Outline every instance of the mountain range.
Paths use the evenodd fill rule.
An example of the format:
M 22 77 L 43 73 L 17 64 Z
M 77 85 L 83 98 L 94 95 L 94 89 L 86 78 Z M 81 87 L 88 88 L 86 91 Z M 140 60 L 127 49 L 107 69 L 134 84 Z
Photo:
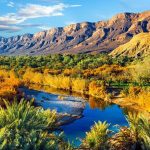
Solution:
M 150 11 L 140 13 L 120 13 L 113 17 L 109 20 L 101 21 L 93 23 L 91 22 L 87 22 L 72 24 L 65 27 L 61 27 L 55 28 L 49 30 L 43 31 L 33 34 L 27 34 L 15 36 L 7 38 L 3 37 L 0 37 L 0 55 L 33 55 L 54 54 L 58 53 L 63 54 L 89 53 L 95 53 L 106 52 L 112 55 L 129 55 L 132 48 L 123 48 L 123 44 L 127 47 L 134 42 L 138 39 L 139 40 L 138 44 L 133 45 L 133 49 L 137 48 L 141 44 L 139 39 L 143 40 L 141 35 L 136 37 L 137 34 L 144 33 L 148 35 L 146 36 L 142 35 L 146 38 L 150 37 L 149 31 L 150 33 Z M 146 49 L 147 47 L 150 52 L 150 47 L 146 45 Z M 135 55 L 134 51 L 132 55 L 136 56 Z M 143 43 L 147 44 L 148 42 Z

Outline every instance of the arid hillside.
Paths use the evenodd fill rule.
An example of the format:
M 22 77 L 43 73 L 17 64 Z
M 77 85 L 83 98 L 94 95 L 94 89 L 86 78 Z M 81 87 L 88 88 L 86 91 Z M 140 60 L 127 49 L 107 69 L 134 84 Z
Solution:
M 111 52 L 110 55 L 115 56 L 122 56 L 137 57 L 142 57 L 150 55 L 150 33 L 141 33 L 135 36 L 127 43 L 120 46 Z

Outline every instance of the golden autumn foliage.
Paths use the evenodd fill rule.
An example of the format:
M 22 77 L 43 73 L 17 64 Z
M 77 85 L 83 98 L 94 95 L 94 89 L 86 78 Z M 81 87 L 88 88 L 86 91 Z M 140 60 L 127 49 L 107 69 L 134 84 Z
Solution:
M 75 76 L 76 74 L 80 74 L 81 72 L 81 70 L 74 68 L 70 69 L 65 69 L 63 72 L 64 75 L 67 76 Z
M 105 87 L 104 83 L 96 81 L 92 81 L 89 85 L 89 95 L 91 95 L 95 97 L 97 97 L 102 99 L 106 99 L 107 94 L 106 89 L 106 85 Z
M 87 69 L 82 71 L 84 77 L 86 78 L 97 77 L 99 79 L 109 81 L 107 80 L 111 81 L 110 80 L 115 82 L 120 81 L 125 81 L 125 82 L 130 79 L 130 73 L 127 67 L 122 67 L 118 65 L 103 65 L 103 66 L 93 69 Z
M 89 84 L 88 80 L 84 79 L 76 78 L 72 78 L 71 87 L 72 87 L 72 91 L 74 91 L 80 93 L 87 93 Z
M 31 83 L 45 85 L 50 86 L 54 88 L 67 90 L 71 90 L 75 92 L 84 93 L 87 91 L 88 91 L 88 80 L 84 79 L 76 78 L 72 78 L 67 76 L 61 75 L 52 75 L 46 72 L 47 73 L 42 73 L 34 72 L 33 70 L 29 69 L 28 68 L 23 76 L 23 81 L 24 79 L 25 83 Z
M 130 107 L 144 112 L 145 111 L 150 112 L 150 88 L 148 87 L 134 86 L 133 85 L 129 86 L 130 87 L 124 89 L 120 94 L 120 96 L 121 98 L 116 99 L 115 102 L 120 105 L 124 106 L 128 106 Z
M 19 78 L 18 79 L 15 75 L 15 72 L 13 70 L 9 71 L 4 70 L 0 70 L 0 97 L 3 97 L 8 98 L 12 96 L 13 95 L 17 94 L 17 89 L 22 83 Z
M 42 84 L 43 76 L 41 73 L 33 71 L 33 69 L 29 69 L 29 67 L 25 72 L 22 78 L 23 78 L 24 82 L 28 84 L 29 83 L 31 83 Z
M 58 70 L 54 69 L 45 69 L 44 72 L 44 74 L 48 74 L 47 73 L 52 75 L 56 75 L 61 74 L 62 71 L 57 69 Z
M 149 111 L 150 113 L 150 89 L 148 88 L 135 87 L 131 86 L 130 88 L 129 86 L 129 93 L 127 97 L 128 101 L 136 104 L 144 108 L 144 109 Z
M 43 77 L 43 81 L 44 85 L 46 85 L 59 89 L 70 90 L 70 77 L 66 77 L 61 75 L 58 76 L 54 75 L 44 74 Z
M 44 85 L 50 86 L 55 88 L 60 89 L 69 90 L 70 88 L 70 78 L 68 77 L 66 77 L 62 75 L 52 75 L 48 73 L 47 72 L 43 73 L 36 72 L 30 69 L 27 69 L 24 75 L 23 76 L 23 80 L 27 83 L 39 84 Z
M 90 82 L 89 80 L 80 78 L 76 78 L 68 76 L 60 75 L 52 75 L 46 72 L 44 73 L 34 72 L 33 70 L 29 69 L 28 68 L 23 76 L 23 79 L 25 83 L 30 83 L 43 85 L 50 86 L 57 89 L 69 90 L 74 92 L 87 94 L 104 99 L 105 97 L 106 99 L 106 86 L 103 84 L 98 84 L 98 82 L 93 82 L 95 81 Z

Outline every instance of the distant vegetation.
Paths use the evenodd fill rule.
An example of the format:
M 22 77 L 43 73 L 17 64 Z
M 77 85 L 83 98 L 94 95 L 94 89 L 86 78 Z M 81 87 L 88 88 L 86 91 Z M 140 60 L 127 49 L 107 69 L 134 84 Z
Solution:
M 66 78 L 63 78 L 67 80 L 67 78 L 65 77 L 92 80 L 101 80 L 106 82 L 110 84 L 111 83 L 118 82 L 123 83 L 131 82 L 130 73 L 129 75 L 129 70 L 126 66 L 130 63 L 132 62 L 132 58 L 125 57 L 113 58 L 112 57 L 107 55 L 108 54 L 100 54 L 94 55 L 88 54 L 68 55 L 64 55 L 56 54 L 58 55 L 40 56 L 35 56 L 37 57 L 29 56 L 9 57 L 5 56 L 1 56 L 0 59 L 0 66 L 2 69 L 9 70 L 13 70 L 18 77 L 22 77 L 25 73 L 27 77 L 30 77 L 29 73 L 31 72 L 32 76 L 35 72 L 36 74 L 36 78 L 35 75 L 33 80 L 35 80 L 39 83 L 41 81 L 40 77 L 40 73 L 43 74 L 55 76 L 62 76 Z
M 84 70 L 87 69 L 92 69 L 100 67 L 107 64 L 108 65 L 113 65 L 111 64 L 117 65 L 124 66 L 128 63 L 132 61 L 132 58 L 129 58 L 125 56 L 117 58 L 113 58 L 107 54 L 84 54 L 68 55 L 54 54 L 56 55 L 40 56 L 9 56 L 0 56 L 0 65 L 6 67 L 4 68 L 9 69 L 14 68 L 15 70 L 19 70 L 23 67 L 28 67 L 32 68 L 45 69 L 43 68 L 51 69 L 55 69 L 60 70 L 76 68 Z

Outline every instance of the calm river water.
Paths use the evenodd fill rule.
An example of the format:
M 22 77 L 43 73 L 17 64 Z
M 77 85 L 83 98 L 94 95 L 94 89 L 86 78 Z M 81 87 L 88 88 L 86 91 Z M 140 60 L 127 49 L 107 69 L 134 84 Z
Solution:
M 61 128 L 62 128 L 65 134 L 67 139 L 71 142 L 73 142 L 76 146 L 80 145 L 80 140 L 85 137 L 85 133 L 89 131 L 91 127 L 95 122 L 102 121 L 106 121 L 111 124 L 110 128 L 115 131 L 117 129 L 116 128 L 112 126 L 117 125 L 115 124 L 122 126 L 127 125 L 127 122 L 125 118 L 124 111 L 124 110 L 117 105 L 104 102 L 101 100 L 96 100 L 92 97 L 88 98 L 84 98 L 82 97 L 69 95 L 65 93 L 57 92 L 50 91 L 50 93 L 43 90 L 43 88 L 40 90 L 33 90 L 25 88 L 20 89 L 25 93 L 25 95 L 31 96 L 35 98 L 36 99 L 36 103 L 41 106 L 45 109 L 55 109 L 60 113 L 73 113 L 79 115 L 80 113 L 81 117 L 77 119 L 70 123 L 62 126 Z M 64 97 L 68 97 L 64 99 L 66 100 L 61 100 L 59 99 L 60 95 Z M 75 107 L 80 107 L 80 109 L 79 109 Z

